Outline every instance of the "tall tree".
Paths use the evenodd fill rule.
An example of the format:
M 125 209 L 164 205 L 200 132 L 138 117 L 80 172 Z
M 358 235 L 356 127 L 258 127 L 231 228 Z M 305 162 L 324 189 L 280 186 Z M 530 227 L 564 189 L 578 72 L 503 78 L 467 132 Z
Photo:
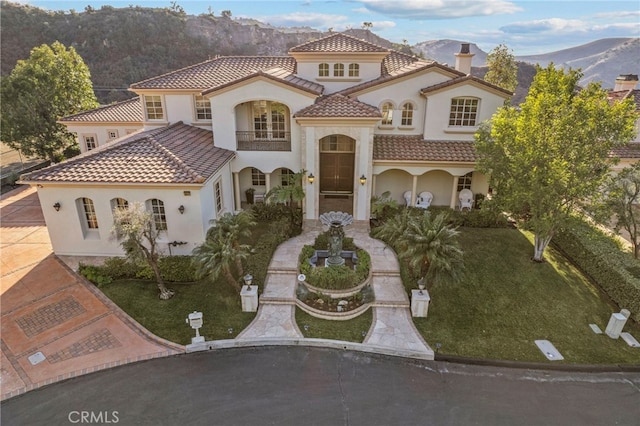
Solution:
M 430 211 L 420 211 L 419 215 L 414 214 L 412 209 L 403 209 L 402 212 L 385 222 L 374 231 L 374 235 L 382 239 L 392 245 L 398 254 L 399 258 L 405 260 L 413 272 L 415 278 L 423 279 L 431 286 L 440 282 L 459 280 L 463 271 L 463 254 L 457 239 L 459 232 L 447 223 L 448 217 L 447 213 L 441 213 L 433 218 Z
M 629 235 L 633 250 L 633 254 L 636 259 L 640 259 L 640 161 L 633 165 L 623 169 L 617 174 L 612 174 L 608 176 L 601 191 L 596 193 L 591 207 L 596 219 L 601 223 L 609 225 L 613 222 L 613 228 L 617 233 L 624 229 Z
M 160 292 L 160 299 L 165 300 L 169 299 L 174 295 L 174 291 L 167 288 L 162 277 L 159 266 L 159 260 L 160 254 L 158 250 L 158 239 L 160 231 L 155 227 L 153 215 L 145 209 L 145 205 L 139 202 L 135 202 L 130 204 L 127 208 L 118 208 L 114 209 L 114 222 L 112 230 L 112 235 L 119 240 L 128 257 L 135 261 L 141 260 L 147 262 L 153 271 L 156 278 L 157 285 Z
M 213 282 L 222 277 L 230 284 L 240 292 L 240 278 L 243 274 L 242 262 L 250 255 L 250 245 L 240 243 L 242 238 L 250 238 L 251 230 L 256 224 L 252 214 L 246 210 L 235 215 L 228 213 L 223 215 L 207 233 L 206 241 L 193 250 L 193 260 L 196 270 L 196 276 L 200 278 L 209 277 Z
M 510 49 L 505 44 L 498 44 L 487 56 L 488 71 L 484 78 L 485 81 L 513 92 L 517 86 L 517 75 L 518 69 L 515 57 Z
M 490 175 L 490 185 L 495 189 L 494 200 L 500 208 L 513 214 L 525 229 L 531 230 L 535 234 L 534 261 L 542 261 L 545 249 L 556 231 L 564 222 L 580 201 L 596 192 L 608 172 L 612 160 L 609 155 L 612 148 L 629 142 L 634 134 L 635 112 L 630 100 L 609 104 L 606 92 L 593 82 L 582 90 L 576 86 L 582 74 L 576 70 L 557 70 L 552 63 L 546 68 L 538 68 L 527 98 L 519 109 L 507 106 L 500 108 L 488 123 L 483 123 L 476 135 L 476 148 L 480 170 Z
M 10 146 L 28 155 L 34 155 L 54 161 L 58 159 L 60 152 L 66 148 L 77 144 L 73 135 L 66 131 L 66 126 L 56 123 L 60 118 L 98 106 L 93 90 L 88 68 L 73 47 L 67 48 L 59 42 L 54 42 L 51 46 L 44 44 L 33 49 L 28 59 L 19 61 L 9 76 L 2 79 L 1 89 L 1 139 Z

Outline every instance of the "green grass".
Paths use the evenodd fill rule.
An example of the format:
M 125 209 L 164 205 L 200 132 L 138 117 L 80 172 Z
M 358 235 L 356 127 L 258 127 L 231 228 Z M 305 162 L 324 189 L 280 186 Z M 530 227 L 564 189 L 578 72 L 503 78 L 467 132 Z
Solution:
M 173 342 L 187 344 L 191 343 L 191 337 L 195 336 L 195 331 L 187 325 L 185 320 L 190 312 L 197 311 L 203 312 L 203 326 L 199 332 L 208 340 L 214 340 L 234 338 L 253 320 L 256 314 L 242 312 L 239 294 L 229 285 L 223 282 L 213 284 L 207 281 L 185 284 L 169 283 L 168 287 L 177 291 L 174 297 L 166 301 L 159 299 L 157 287 L 154 282 L 138 280 L 120 280 L 100 287 L 102 291 L 121 308 L 152 333 Z M 229 328 L 234 329 L 230 334 Z
M 308 314 L 299 308 L 296 308 L 296 312 L 295 316 L 297 324 L 305 338 L 318 338 L 347 341 L 359 343 L 363 341 L 366 334 L 371 327 L 373 316 L 371 308 L 354 319 L 343 321 L 326 320 L 316 318 Z M 308 331 L 303 327 L 308 324 Z
M 547 262 L 541 264 L 530 261 L 533 253 L 532 235 L 512 229 L 486 229 L 462 228 L 460 241 L 465 253 L 466 277 L 458 284 L 443 284 L 430 289 L 431 301 L 428 318 L 415 318 L 416 326 L 430 344 L 441 343 L 440 353 L 485 358 L 544 362 L 545 358 L 533 342 L 538 339 L 546 339 L 552 342 L 565 358 L 565 363 L 599 364 L 640 364 L 640 349 L 629 347 L 622 339 L 614 340 L 604 335 L 595 335 L 588 325 L 594 323 L 604 330 L 611 314 L 618 311 L 598 289 L 586 279 L 563 257 L 550 247 L 545 254 Z M 640 336 L 640 326 L 629 321 L 624 329 L 635 336 Z

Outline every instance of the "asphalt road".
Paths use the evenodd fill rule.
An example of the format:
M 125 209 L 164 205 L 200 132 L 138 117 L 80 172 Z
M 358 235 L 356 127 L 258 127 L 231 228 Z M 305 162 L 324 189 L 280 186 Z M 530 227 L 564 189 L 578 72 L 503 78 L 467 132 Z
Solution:
M 204 352 L 136 363 L 76 378 L 35 390 L 2 403 L 2 425 L 58 425 L 83 424 L 158 425 L 524 425 L 640 425 L 640 373 L 582 373 L 513 369 L 452 364 L 430 361 L 418 361 L 330 349 L 298 347 L 262 347 Z

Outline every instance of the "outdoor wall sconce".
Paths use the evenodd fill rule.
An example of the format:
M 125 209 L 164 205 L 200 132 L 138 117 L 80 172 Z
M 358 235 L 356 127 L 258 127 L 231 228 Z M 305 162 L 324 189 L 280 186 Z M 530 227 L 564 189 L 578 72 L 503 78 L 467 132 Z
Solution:
M 56 202 L 53 206 L 54 209 L 58 212 L 60 210 L 61 206 L 62 205 L 58 202 Z
M 246 274 L 243 278 L 244 281 L 247 286 L 247 290 L 250 290 L 253 278 L 254 277 L 250 274 Z
M 363 173 L 360 178 L 359 179 L 359 180 L 361 184 L 361 185 L 365 185 L 367 181 L 367 179 L 365 175 Z
M 314 173 L 310 173 L 307 178 L 309 183 L 312 184 L 313 184 L 313 183 L 315 179 L 314 175 L 312 174 Z
M 180 213 L 180 214 L 184 214 L 185 209 L 184 205 L 180 205 L 178 209 Z

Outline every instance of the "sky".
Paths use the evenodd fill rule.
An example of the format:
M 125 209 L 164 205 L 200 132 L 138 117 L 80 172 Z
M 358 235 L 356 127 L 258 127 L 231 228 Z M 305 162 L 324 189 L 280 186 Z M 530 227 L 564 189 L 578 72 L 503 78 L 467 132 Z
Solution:
M 230 10 L 233 18 L 251 18 L 277 26 L 306 26 L 325 31 L 331 28 L 335 31 L 362 27 L 363 22 L 370 22 L 374 33 L 393 42 L 414 44 L 427 40 L 452 39 L 475 43 L 486 53 L 502 42 L 517 56 L 547 53 L 584 44 L 601 38 L 640 37 L 640 0 L 627 1 L 585 0 L 580 1 L 566 0 L 541 1 L 537 0 L 304 0 L 202 1 L 174 0 L 190 15 L 206 14 L 211 9 L 216 17 L 224 10 Z M 146 7 L 169 7 L 173 1 L 141 0 L 115 1 L 87 0 L 19 0 L 19 2 L 51 10 L 75 10 L 81 13 L 88 4 L 97 10 L 104 4 L 119 8 L 134 5 Z

